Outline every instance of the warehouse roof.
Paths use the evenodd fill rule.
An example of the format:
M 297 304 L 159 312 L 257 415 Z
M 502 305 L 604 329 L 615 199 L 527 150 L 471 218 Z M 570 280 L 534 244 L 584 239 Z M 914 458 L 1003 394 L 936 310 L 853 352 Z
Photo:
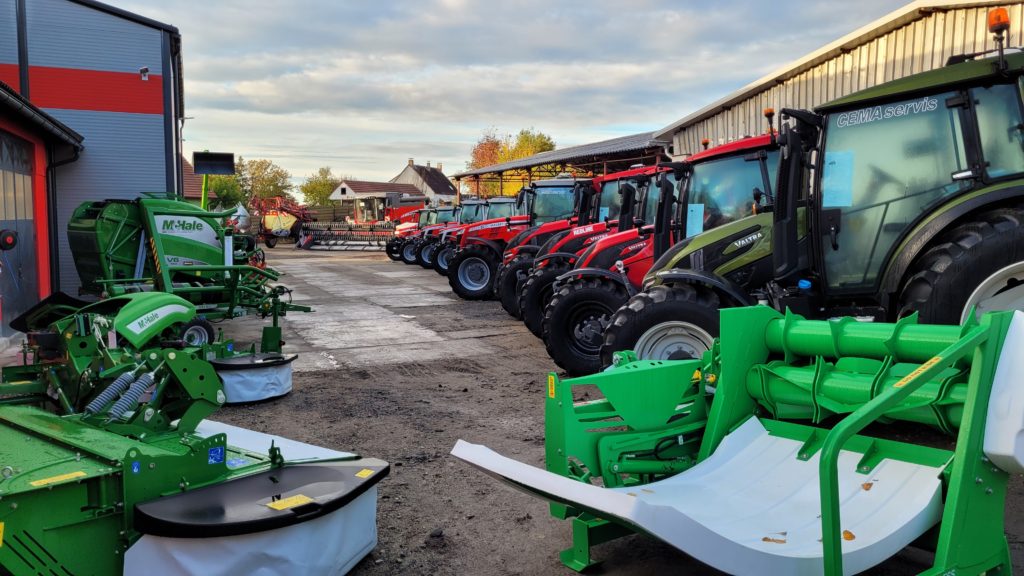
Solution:
M 916 0 L 797 60 L 778 69 L 684 117 L 652 134 L 657 138 L 668 138 L 681 129 L 724 111 L 775 85 L 782 83 L 820 64 L 885 35 L 912 22 L 923 18 L 931 13 L 963 8 L 1006 5 L 1006 1 L 982 0 Z
M 349 197 L 382 197 L 389 193 L 399 193 L 410 196 L 422 197 L 420 190 L 411 184 L 404 184 L 398 183 L 346 180 L 341 182 L 331 194 L 329 199 L 338 200 Z
M 568 164 L 599 160 L 610 155 L 641 151 L 654 147 L 663 147 L 669 144 L 668 140 L 657 139 L 652 132 L 645 132 L 587 144 L 579 145 L 540 153 L 524 158 L 471 170 L 456 174 L 455 178 L 503 172 L 511 170 L 521 170 L 533 167 L 554 164 Z
M 0 106 L 12 112 L 14 116 L 20 118 L 41 129 L 49 138 L 71 146 L 77 149 L 83 149 L 82 143 L 84 137 L 31 103 L 31 102 L 5 83 L 0 82 Z

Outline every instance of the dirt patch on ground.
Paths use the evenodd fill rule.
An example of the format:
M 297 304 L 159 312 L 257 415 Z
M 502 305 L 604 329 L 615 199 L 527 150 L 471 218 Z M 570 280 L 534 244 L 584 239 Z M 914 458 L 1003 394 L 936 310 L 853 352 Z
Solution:
M 296 255 L 271 252 L 274 266 L 284 266 L 292 275 L 284 280 L 311 305 L 325 311 L 313 323 L 292 314 L 286 320 L 290 349 L 303 353 L 291 395 L 268 403 L 225 408 L 216 417 L 226 422 L 333 448 L 385 459 L 391 463 L 391 475 L 380 483 L 378 547 L 352 571 L 359 575 L 408 574 L 537 575 L 574 573 L 559 563 L 558 552 L 570 545 L 569 523 L 551 518 L 545 503 L 503 485 L 447 455 L 458 438 L 482 444 L 533 465 L 543 465 L 545 374 L 555 369 L 541 343 L 505 313 L 497 302 L 464 302 L 445 292 L 448 283 L 434 272 L 384 261 L 383 256 L 331 254 Z M 629 536 L 595 548 L 595 557 L 604 561 L 591 574 L 718 573 L 648 536 Z M 371 316 L 385 328 L 371 335 L 377 344 L 364 347 L 338 333 L 347 344 L 338 347 L 312 333 L 318 324 L 356 322 L 360 316 Z M 1022 547 L 1024 489 L 1019 477 L 1012 483 L 1007 525 L 1017 570 L 1024 566 Z M 928 555 L 910 549 L 871 574 L 913 574 L 927 568 Z M 420 295 L 440 297 L 445 303 L 408 307 L 402 302 Z M 388 323 L 417 336 L 408 341 L 387 332 Z M 376 295 L 376 307 L 368 312 L 365 304 Z M 403 354 L 409 361 L 394 363 L 393 358 Z M 378 296 L 389 289 L 395 292 L 384 300 Z M 318 369 L 330 355 L 329 369 Z

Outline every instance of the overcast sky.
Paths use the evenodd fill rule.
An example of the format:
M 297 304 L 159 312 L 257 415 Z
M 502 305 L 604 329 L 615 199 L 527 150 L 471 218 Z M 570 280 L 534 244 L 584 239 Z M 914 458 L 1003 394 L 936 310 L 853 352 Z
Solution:
M 442 162 L 448 175 L 464 168 L 472 145 L 487 127 L 504 134 L 531 127 L 549 134 L 562 147 L 660 128 L 749 82 L 905 4 L 895 0 L 658 1 L 562 0 L 287 0 L 107 0 L 121 7 L 179 27 L 183 38 L 187 150 L 231 151 L 248 158 L 269 158 L 289 170 L 297 182 L 321 166 L 364 179 L 390 180 L 412 156 L 419 163 Z

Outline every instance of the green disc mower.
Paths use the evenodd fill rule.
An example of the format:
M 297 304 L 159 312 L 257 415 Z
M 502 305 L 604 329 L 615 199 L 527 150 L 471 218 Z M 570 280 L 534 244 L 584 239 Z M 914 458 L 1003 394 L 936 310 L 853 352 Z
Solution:
M 0 379 L 0 572 L 7 574 L 155 574 L 344 573 L 375 546 L 376 483 L 388 474 L 388 463 L 222 424 L 208 419 L 226 401 L 220 378 L 207 358 L 211 346 L 197 347 L 180 340 L 181 328 L 196 318 L 196 305 L 179 296 L 158 291 L 114 296 L 64 315 L 53 305 L 15 321 L 28 332 L 22 365 L 3 367 Z

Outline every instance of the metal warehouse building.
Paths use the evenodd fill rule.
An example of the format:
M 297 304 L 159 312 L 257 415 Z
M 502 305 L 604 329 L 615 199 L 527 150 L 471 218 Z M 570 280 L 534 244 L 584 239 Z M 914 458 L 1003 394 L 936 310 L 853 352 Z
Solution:
M 20 274 L 15 287 L 19 294 L 32 285 L 40 298 L 58 289 L 77 295 L 79 282 L 69 250 L 66 227 L 73 210 L 84 201 L 111 198 L 133 199 L 143 192 L 181 192 L 180 125 L 182 114 L 180 36 L 176 28 L 92 0 L 0 0 L 0 82 L 4 83 L 11 106 L 17 106 L 16 94 L 42 112 L 45 117 L 81 137 L 81 145 L 58 148 L 41 140 L 30 141 L 14 132 L 10 123 L 15 114 L 0 115 L 0 136 L 27 148 L 33 161 L 21 171 L 31 172 L 34 210 L 25 210 L 26 203 L 14 201 L 21 188 L 14 178 L 0 180 L 0 222 L 19 221 L 20 244 L 40 247 L 34 259 L 17 252 L 6 274 L 0 274 L 0 282 L 10 282 L 10 273 Z M 0 319 L 6 325 L 15 310 L 3 309 Z
M 955 2 L 930 0 L 921 0 L 911 3 L 744 87 L 702 108 L 655 133 L 654 138 L 671 139 L 673 156 L 682 157 L 701 150 L 704 137 L 717 144 L 748 135 L 763 133 L 767 126 L 761 111 L 766 107 L 810 108 L 857 91 L 898 78 L 943 66 L 952 55 L 995 50 L 995 44 L 986 27 L 988 9 L 997 6 L 1007 6 L 1011 22 L 1006 44 L 1012 47 L 1024 46 L 1024 2 L 1011 3 L 980 0 Z

